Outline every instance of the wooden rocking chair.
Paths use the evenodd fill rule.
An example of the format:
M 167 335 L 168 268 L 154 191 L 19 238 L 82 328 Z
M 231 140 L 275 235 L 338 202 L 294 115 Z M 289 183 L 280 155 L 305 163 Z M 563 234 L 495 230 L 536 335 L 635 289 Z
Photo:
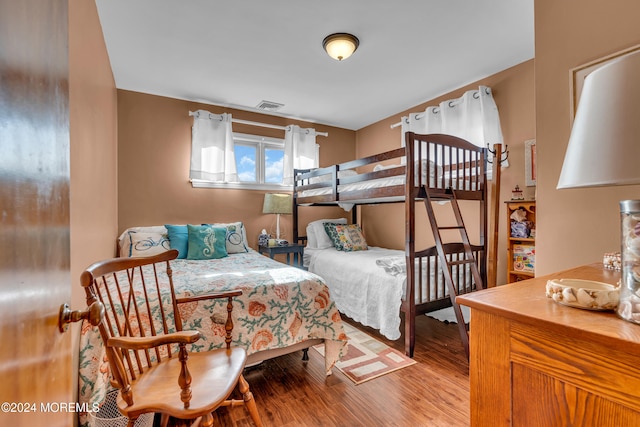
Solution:
M 194 420 L 194 425 L 213 426 L 212 412 L 222 406 L 246 405 L 255 426 L 262 426 L 255 401 L 242 374 L 246 360 L 245 349 L 231 346 L 232 319 L 232 299 L 241 294 L 241 290 L 184 298 L 176 298 L 169 261 L 177 257 L 178 251 L 172 250 L 155 256 L 132 258 L 115 258 L 93 264 L 82 273 L 81 280 L 87 296 L 87 305 L 103 304 L 105 313 L 98 327 L 105 345 L 112 377 L 112 385 L 120 390 L 117 402 L 120 412 L 129 418 L 128 426 L 133 427 L 135 420 L 142 414 L 153 412 L 162 414 L 161 425 L 166 426 L 171 416 L 180 420 Z M 186 346 L 200 339 L 200 332 L 183 330 L 178 305 L 226 297 L 226 347 L 204 352 L 188 352 Z M 243 400 L 229 399 L 237 385 Z

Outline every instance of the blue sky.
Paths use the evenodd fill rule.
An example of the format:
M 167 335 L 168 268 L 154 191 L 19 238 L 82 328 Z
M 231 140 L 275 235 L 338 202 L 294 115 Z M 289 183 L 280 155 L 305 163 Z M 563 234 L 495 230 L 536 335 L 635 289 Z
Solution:
M 235 145 L 236 166 L 239 179 L 242 182 L 257 182 L 256 171 L 256 146 Z M 283 149 L 277 149 L 265 148 L 265 178 L 264 182 L 269 183 L 281 183 L 283 178 Z

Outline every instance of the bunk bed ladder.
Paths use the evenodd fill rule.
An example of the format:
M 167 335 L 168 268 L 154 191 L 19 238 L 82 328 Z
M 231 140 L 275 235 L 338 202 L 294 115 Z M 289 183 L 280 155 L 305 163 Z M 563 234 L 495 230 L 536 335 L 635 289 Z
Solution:
M 457 294 L 456 287 L 453 282 L 452 271 L 452 266 L 469 265 L 472 276 L 477 289 L 483 289 L 483 283 L 478 268 L 476 260 L 472 252 L 470 243 L 460 210 L 456 195 L 456 191 L 448 188 L 445 193 L 440 192 L 433 198 L 429 193 L 429 188 L 425 186 L 424 188 L 426 194 L 425 203 L 435 242 L 445 282 L 449 290 L 450 297 L 467 357 L 469 357 L 469 343 L 468 330 L 460 306 L 456 303 L 455 298 Z M 448 258 L 445 252 L 441 235 L 441 230 L 459 230 L 462 239 L 462 243 L 464 250 L 464 258 L 455 260 Z M 453 226 L 440 226 L 437 222 L 432 203 L 434 201 L 449 200 L 454 213 L 457 225 Z

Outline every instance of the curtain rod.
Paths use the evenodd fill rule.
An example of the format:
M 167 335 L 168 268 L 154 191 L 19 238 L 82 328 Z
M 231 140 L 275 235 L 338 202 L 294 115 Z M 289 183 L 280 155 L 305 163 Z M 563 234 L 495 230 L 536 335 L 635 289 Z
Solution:
M 232 117 L 232 123 L 236 123 L 248 125 L 268 128 L 282 130 L 286 130 L 288 126 L 283 126 L 275 125 L 264 123 L 238 119 Z M 325 132 L 316 132 L 316 136 L 322 136 L 327 137 L 329 133 Z M 189 116 L 194 116 L 198 113 L 189 111 Z
M 406 117 L 403 117 L 400 122 L 395 123 L 391 125 L 390 126 L 391 129 L 393 129 L 397 127 L 401 126 L 403 118 L 404 119 L 406 120 Z
M 405 120 L 407 124 L 409 123 L 408 118 L 405 116 L 401 118 L 401 121 L 390 125 L 390 128 L 393 129 L 401 125 L 403 120 Z M 457 100 L 452 100 L 448 101 L 450 108 L 461 102 Z M 424 113 L 419 113 L 414 117 L 418 120 L 424 117 Z M 474 99 L 479 99 L 479 92 L 480 91 L 476 90 L 473 95 Z M 485 87 L 485 94 L 490 95 L 492 90 L 488 87 Z M 435 107 L 434 114 L 439 113 L 439 107 Z

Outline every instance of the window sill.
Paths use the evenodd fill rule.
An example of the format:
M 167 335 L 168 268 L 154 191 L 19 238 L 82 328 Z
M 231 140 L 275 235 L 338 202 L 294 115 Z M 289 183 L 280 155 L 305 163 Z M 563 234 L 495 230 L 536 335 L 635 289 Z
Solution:
M 242 183 L 239 182 L 235 183 L 221 183 L 203 180 L 191 179 L 190 181 L 193 188 L 205 188 L 228 189 L 255 190 L 293 191 L 293 185 L 274 184 Z

